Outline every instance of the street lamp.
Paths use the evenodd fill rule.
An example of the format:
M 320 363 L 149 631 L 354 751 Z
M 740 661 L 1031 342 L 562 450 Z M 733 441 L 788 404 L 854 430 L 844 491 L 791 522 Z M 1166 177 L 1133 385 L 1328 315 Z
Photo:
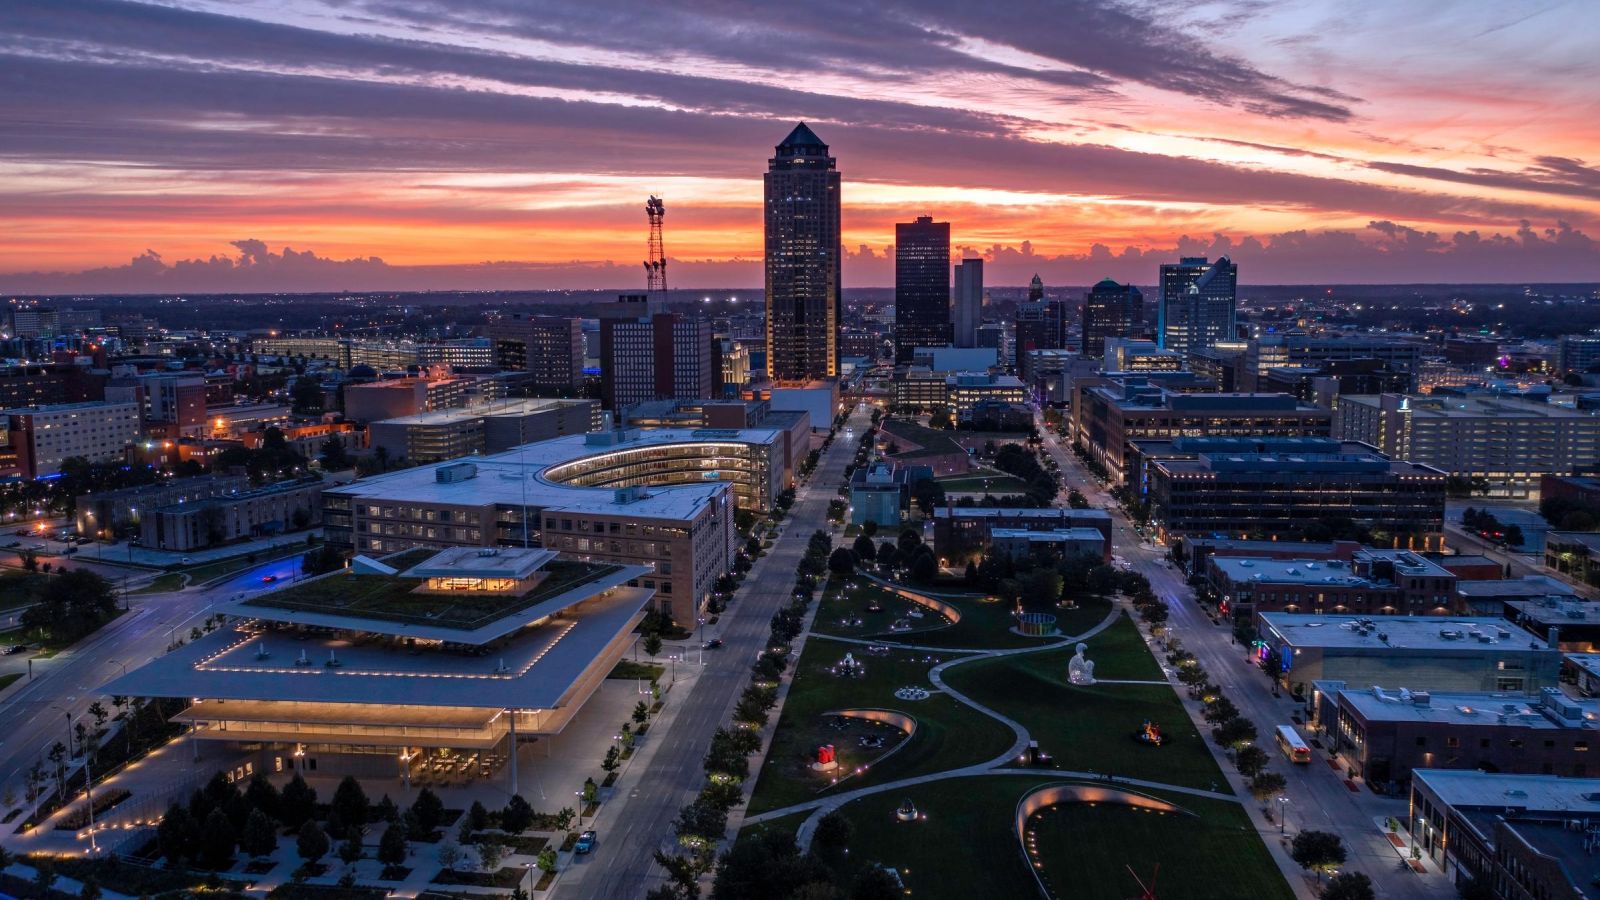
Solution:
M 584 810 L 583 797 L 583 792 L 580 790 L 574 792 L 577 798 L 577 810 L 578 828 L 582 831 Z
M 1280 805 L 1280 835 L 1286 834 L 1287 807 L 1290 801 L 1286 796 L 1281 795 L 1277 798 Z

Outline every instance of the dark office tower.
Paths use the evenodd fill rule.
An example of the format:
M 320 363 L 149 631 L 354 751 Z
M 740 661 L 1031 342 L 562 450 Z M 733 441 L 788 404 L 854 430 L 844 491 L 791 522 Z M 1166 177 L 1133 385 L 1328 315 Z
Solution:
M 949 223 L 933 221 L 932 216 L 921 216 L 913 223 L 896 223 L 895 342 L 897 364 L 911 363 L 915 348 L 947 345 L 951 343 L 949 236 Z
M 1019 304 L 1016 311 L 1015 332 L 1015 357 L 1018 374 L 1025 383 L 1032 377 L 1032 368 L 1029 351 L 1064 348 L 1066 335 L 1066 311 L 1060 300 L 1042 300 Z
M 955 286 L 953 294 L 953 318 L 954 346 L 962 348 L 977 348 L 977 331 L 981 323 L 983 290 L 983 260 L 978 258 L 966 258 L 955 266 Z
M 1044 296 L 1044 286 L 1041 277 L 1035 273 L 1029 285 L 1028 302 L 1037 302 L 1043 300 Z
M 1103 356 L 1106 339 L 1133 337 L 1143 329 L 1143 293 L 1132 285 L 1122 285 L 1108 278 L 1094 285 L 1086 294 L 1082 317 L 1083 331 L 1083 355 L 1087 357 Z
M 838 335 L 842 318 L 841 285 L 840 177 L 827 146 L 802 122 L 777 146 L 764 179 L 766 338 L 768 372 L 775 382 L 792 383 L 835 377 L 838 373 Z
M 496 362 L 501 368 L 532 372 L 531 386 L 537 396 L 574 396 L 583 386 L 584 344 L 580 319 L 514 312 L 492 319 L 487 329 Z
M 1158 341 L 1163 348 L 1183 353 L 1212 347 L 1218 342 L 1234 339 L 1235 322 L 1237 267 L 1226 256 L 1211 264 L 1206 257 L 1185 257 L 1177 264 L 1165 264 L 1160 267 L 1160 296 Z
M 721 369 L 720 354 L 709 319 L 661 311 L 648 295 L 622 295 L 610 309 L 601 309 L 600 322 L 602 407 L 619 413 L 639 402 L 662 399 L 692 400 L 714 398 L 719 392 Z

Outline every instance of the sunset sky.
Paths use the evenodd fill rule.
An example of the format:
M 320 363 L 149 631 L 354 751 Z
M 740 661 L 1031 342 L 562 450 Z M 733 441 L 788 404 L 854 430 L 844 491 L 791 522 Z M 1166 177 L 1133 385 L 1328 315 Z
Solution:
M 831 145 L 844 177 L 845 287 L 890 285 L 893 222 L 926 213 L 951 222 L 957 247 L 992 259 L 990 283 L 1087 283 L 1105 275 L 1150 283 L 1157 262 L 1178 252 L 1233 253 L 1244 283 L 1435 281 L 1551 282 L 1600 280 L 1600 25 L 1590 0 L 1144 0 L 824 2 L 544 3 L 510 0 L 186 0 L 170 3 L 4 0 L 0 55 L 0 291 L 97 291 L 635 287 L 642 283 L 646 196 L 664 196 L 673 286 L 759 286 L 761 175 L 773 145 L 801 118 Z

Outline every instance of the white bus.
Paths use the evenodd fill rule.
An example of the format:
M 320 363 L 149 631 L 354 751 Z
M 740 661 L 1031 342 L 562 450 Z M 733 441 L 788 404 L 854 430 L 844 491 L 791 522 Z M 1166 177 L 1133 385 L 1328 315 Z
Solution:
M 1291 763 L 1304 764 L 1311 762 L 1311 751 L 1309 747 L 1301 738 L 1293 726 L 1284 724 L 1276 729 L 1276 738 L 1279 749 Z

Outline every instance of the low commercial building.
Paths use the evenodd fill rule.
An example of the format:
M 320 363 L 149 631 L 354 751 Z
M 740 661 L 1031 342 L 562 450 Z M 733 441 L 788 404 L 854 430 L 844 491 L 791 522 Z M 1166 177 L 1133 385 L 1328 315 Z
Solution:
M 563 732 L 629 646 L 652 591 L 628 585 L 648 572 L 647 567 L 559 560 L 553 551 L 510 549 L 497 551 L 415 551 L 370 561 L 221 607 L 230 623 L 115 680 L 108 688 L 123 696 L 181 699 L 189 705 L 173 719 L 190 727 L 192 741 L 220 743 L 256 771 L 394 778 L 406 785 L 447 758 L 452 772 L 469 768 L 474 777 L 504 774 L 507 788 L 516 792 L 517 753 L 529 742 L 551 740 Z
M 1566 679 L 1576 687 L 1578 693 L 1585 698 L 1600 696 L 1600 653 L 1590 652 L 1586 653 L 1566 653 L 1563 671 Z
M 1540 575 L 1530 575 L 1517 579 L 1500 578 L 1490 579 L 1462 579 L 1457 582 L 1458 607 L 1463 614 L 1476 615 L 1503 615 L 1514 620 L 1506 605 L 1508 602 L 1529 601 L 1552 602 L 1581 600 L 1568 585 L 1548 576 Z M 1441 559 L 1441 565 L 1449 566 Z
M 1156 383 L 1150 378 L 1126 377 L 1095 385 L 1086 384 L 1075 390 L 1072 426 L 1074 439 L 1105 467 L 1113 482 L 1125 481 L 1134 440 L 1212 435 L 1263 437 L 1298 436 L 1329 436 L 1332 413 L 1282 394 L 1181 393 Z
M 1350 560 L 1275 559 L 1210 556 L 1206 583 L 1224 612 L 1242 617 L 1261 612 L 1276 612 L 1357 615 L 1448 615 L 1456 612 L 1455 577 L 1445 569 L 1411 551 L 1363 549 L 1355 551 Z
M 1482 691 L 1536 696 L 1541 688 L 1557 686 L 1562 659 L 1562 651 L 1517 629 L 1504 619 L 1483 617 L 1362 616 L 1357 617 L 1269 612 L 1255 615 L 1262 657 L 1276 660 L 1284 679 L 1309 688 L 1314 681 L 1339 680 L 1356 690 L 1378 685 L 1415 685 L 1438 691 Z
M 1192 461 L 1207 457 L 1224 457 L 1242 454 L 1268 454 L 1293 457 L 1359 456 L 1374 453 L 1373 448 L 1356 442 L 1343 442 L 1326 437 L 1240 435 L 1180 436 L 1175 437 L 1142 439 L 1131 442 L 1127 456 L 1127 484 L 1140 500 L 1148 500 L 1151 480 L 1151 468 L 1157 461 Z
M 1377 453 L 1346 454 L 1206 453 L 1193 460 L 1158 460 L 1149 465 L 1149 513 L 1163 535 L 1198 533 L 1271 538 L 1315 537 L 1307 531 L 1329 529 L 1328 522 L 1348 522 L 1369 529 L 1375 539 L 1396 547 L 1421 550 L 1442 548 L 1447 476 L 1425 465 L 1391 460 Z
M 1043 530 L 1002 528 L 990 530 L 990 554 L 1004 555 L 1016 560 L 1030 559 L 1044 561 L 1057 561 L 1074 557 L 1086 556 L 1098 560 L 1105 560 L 1108 550 L 1106 538 L 1099 529 L 1091 527 L 1071 527 L 1073 528 Z
M 996 508 L 948 506 L 934 509 L 934 549 L 942 559 L 963 560 L 981 556 L 990 550 L 994 530 L 1018 530 L 1051 531 L 1090 528 L 1100 532 L 1104 542 L 1103 559 L 1110 562 L 1112 523 L 1110 513 L 1100 509 L 1042 508 Z
M 1430 466 L 1458 479 L 1485 479 L 1494 495 L 1531 498 L 1539 492 L 1541 475 L 1568 472 L 1600 464 L 1600 411 L 1574 409 L 1543 403 L 1489 396 L 1459 396 L 1382 394 L 1345 396 L 1340 400 L 1336 433 L 1344 439 L 1362 441 L 1391 456 Z
M 177 552 L 196 550 L 244 539 L 268 536 L 304 529 L 317 523 L 320 517 L 321 494 L 326 484 L 319 476 L 254 489 L 218 495 L 192 501 L 179 501 L 147 510 L 140 517 L 140 542 L 147 547 Z
M 735 547 L 734 507 L 766 512 L 786 484 L 781 432 L 771 429 L 729 430 L 630 429 L 554 439 L 466 461 L 431 464 L 384 474 L 323 492 L 323 522 L 328 542 L 363 553 L 385 553 L 417 546 L 543 546 L 572 557 L 654 567 L 641 583 L 657 591 L 657 602 L 680 622 L 691 623 L 710 597 L 715 580 L 732 569 Z
M 949 402 L 947 381 L 944 374 L 922 366 L 911 366 L 898 369 L 893 380 L 895 406 L 902 409 L 933 409 L 947 406 Z
M 1589 586 L 1600 586 L 1600 532 L 1552 531 L 1545 534 L 1545 567 Z
M 963 372 L 946 377 L 947 394 L 957 422 L 966 423 L 1000 415 L 1010 408 L 1024 406 L 1026 393 L 1022 382 L 1015 376 L 973 372 Z
M 1600 735 L 1595 729 L 1600 700 L 1574 700 L 1555 688 L 1543 688 L 1535 699 L 1484 692 L 1441 692 L 1401 688 L 1346 689 L 1341 682 L 1319 682 L 1313 722 L 1330 737 L 1335 751 L 1372 784 L 1405 785 L 1417 769 L 1476 769 L 1493 772 L 1584 777 L 1600 746 Z
M 1575 653 L 1590 653 L 1600 649 L 1600 605 L 1569 595 L 1550 594 L 1531 599 L 1507 599 L 1503 603 L 1505 617 L 1533 635 L 1541 638 L 1565 651 Z
M 1210 558 L 1217 557 L 1256 558 L 1286 560 L 1349 560 L 1364 546 L 1355 541 L 1310 542 L 1245 540 L 1198 535 L 1185 535 L 1179 537 L 1175 544 L 1185 572 L 1189 577 L 1203 577 L 1207 574 Z
M 1308 368 L 1321 369 L 1333 364 L 1370 360 L 1384 368 L 1414 376 L 1421 363 L 1422 346 L 1416 342 L 1389 336 L 1354 335 L 1315 336 L 1302 333 L 1264 335 L 1250 341 L 1245 352 L 1244 368 L 1247 388 L 1261 390 L 1271 372 L 1285 368 Z
M 407 377 L 345 386 L 344 394 L 346 417 L 356 422 L 371 422 L 464 406 L 467 401 L 467 389 L 471 379 L 459 378 L 445 378 Z
M 913 348 L 912 366 L 925 367 L 941 375 L 961 372 L 984 372 L 997 365 L 997 349 L 990 347 L 977 347 L 930 346 Z
M 858 468 L 851 475 L 849 508 L 851 523 L 859 526 L 871 522 L 881 527 L 898 527 L 907 506 L 907 485 L 911 467 L 901 467 L 885 460 Z
M 524 399 L 507 401 L 486 406 L 439 410 L 373 422 L 369 427 L 370 443 L 374 449 L 382 448 L 391 460 L 415 463 L 431 462 L 476 454 L 500 452 L 522 444 L 598 430 L 603 422 L 599 403 L 593 400 Z
M 1600 819 L 1600 779 L 1436 769 L 1418 769 L 1413 772 L 1406 826 L 1428 858 L 1439 865 L 1451 882 L 1479 881 L 1489 885 L 1495 896 L 1515 900 L 1575 900 L 1591 896 L 1596 842 L 1592 824 Z
M 1085 354 L 1101 356 L 1103 370 L 1107 372 L 1126 373 L 1170 372 L 1183 370 L 1185 361 L 1182 353 L 1161 348 L 1155 341 L 1131 338 L 1112 338 L 1104 341 L 1103 351 L 1096 353 L 1086 347 Z
M 150 510 L 180 503 L 190 503 L 241 492 L 248 489 L 249 479 L 244 475 L 219 475 L 162 480 L 148 485 L 79 495 L 75 500 L 75 522 L 77 533 L 84 536 L 114 539 L 139 526 L 142 516 Z

